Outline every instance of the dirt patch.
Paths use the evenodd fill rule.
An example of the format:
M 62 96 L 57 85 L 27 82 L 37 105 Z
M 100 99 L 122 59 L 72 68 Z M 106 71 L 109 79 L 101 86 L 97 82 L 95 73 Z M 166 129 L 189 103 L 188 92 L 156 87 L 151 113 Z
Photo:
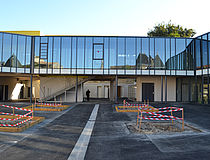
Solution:
M 130 123 L 126 124 L 127 126 L 127 127 L 131 133 L 137 133 L 152 134 L 169 133 L 184 132 L 189 131 L 195 131 L 194 129 L 190 127 L 185 125 L 184 130 L 183 132 L 182 128 L 182 125 L 179 123 L 175 122 L 172 124 L 173 123 L 163 122 L 142 122 L 141 128 L 139 131 L 139 128 L 134 123 Z

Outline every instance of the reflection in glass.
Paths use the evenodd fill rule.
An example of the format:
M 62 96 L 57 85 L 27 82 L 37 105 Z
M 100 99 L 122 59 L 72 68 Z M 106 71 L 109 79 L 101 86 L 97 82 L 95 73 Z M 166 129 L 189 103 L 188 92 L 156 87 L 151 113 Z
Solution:
M 54 41 L 53 56 L 53 68 L 60 68 L 60 39 L 62 38 L 58 37 L 54 37 Z
M 125 64 L 126 66 L 125 62 L 126 58 L 125 55 L 126 57 L 125 50 L 125 38 L 119 38 L 118 41 L 118 69 L 125 69 Z
M 20 62 L 18 61 L 16 56 L 11 56 L 11 40 L 12 36 L 9 34 L 3 34 L 3 52 L 2 63 L 1 61 L 2 66 L 9 67 L 10 67 L 11 61 L 14 61 L 14 63 L 20 66 L 21 66 Z
M 161 38 L 156 38 L 155 41 L 155 69 L 165 69 L 165 39 Z
M 116 38 L 112 37 L 110 39 L 110 69 L 116 69 L 117 68 L 116 61 L 116 54 L 117 56 L 116 51 Z
M 136 59 L 135 46 L 136 42 L 135 44 L 135 38 L 127 38 L 126 41 L 126 69 L 135 69 L 136 67 Z
M 90 69 L 92 68 L 92 58 L 93 60 L 92 55 L 92 51 L 93 45 L 92 47 L 93 42 L 92 37 L 86 37 L 86 41 L 85 54 L 85 68 Z
M 13 35 L 12 38 L 12 54 L 10 60 L 10 66 L 12 67 L 16 67 L 16 62 L 17 48 L 17 35 Z
M 70 37 L 62 37 L 62 44 L 61 59 L 61 68 L 68 68 L 72 67 L 70 66 L 71 58 L 71 50 L 70 45 L 71 47 L 71 41 Z
M 19 68 L 23 68 L 25 64 L 25 38 L 26 40 L 25 36 L 18 36 L 18 48 L 17 61 L 16 66 Z
M 78 39 L 78 43 L 77 48 L 78 46 L 77 51 L 77 68 L 82 69 L 80 68 L 84 68 L 84 37 L 79 37 Z
M 149 69 L 149 58 L 148 60 L 149 56 L 149 38 L 142 38 L 142 52 L 139 59 L 141 60 L 140 65 L 141 63 L 141 67 L 144 71 L 144 69 Z

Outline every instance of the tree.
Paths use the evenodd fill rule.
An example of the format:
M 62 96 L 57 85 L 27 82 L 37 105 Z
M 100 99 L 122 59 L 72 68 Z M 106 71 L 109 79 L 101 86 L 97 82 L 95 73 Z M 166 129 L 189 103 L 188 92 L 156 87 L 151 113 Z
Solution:
M 173 24 L 173 22 L 172 24 L 170 20 L 167 24 L 163 22 L 158 24 L 159 25 L 154 26 L 154 29 L 149 31 L 147 34 L 148 36 L 153 37 L 193 37 L 196 33 L 194 29 L 189 29 L 181 27 L 183 26 Z

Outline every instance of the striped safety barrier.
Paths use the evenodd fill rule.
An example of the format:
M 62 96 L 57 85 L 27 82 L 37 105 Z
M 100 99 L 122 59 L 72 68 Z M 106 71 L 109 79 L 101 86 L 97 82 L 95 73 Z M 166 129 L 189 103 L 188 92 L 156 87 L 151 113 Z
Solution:
M 162 108 L 157 108 L 156 107 L 157 111 L 150 111 L 148 110 L 146 111 L 140 108 L 138 109 L 137 122 L 137 126 L 139 129 L 140 131 L 141 127 L 142 120 L 146 120 L 161 121 L 172 121 L 172 125 L 173 124 L 173 120 L 181 120 L 182 122 L 182 130 L 184 130 L 184 110 L 183 108 L 173 107 L 164 107 Z M 182 117 L 177 117 L 173 115 L 173 112 L 177 112 L 180 111 L 182 112 Z M 171 113 L 171 115 L 166 115 L 162 113 Z
M 0 124 L 0 126 L 7 127 L 15 127 L 24 123 L 32 119 L 33 119 L 33 110 L 20 108 L 19 107 L 15 107 L 6 105 L 0 105 L 2 107 L 9 108 L 13 109 L 14 112 L 14 109 L 24 111 L 29 111 L 29 112 L 23 115 L 11 113 L 0 112 L 1 115 L 4 115 L 15 116 L 18 118 L 4 118 L 0 117 L 0 120 L 7 121 L 15 122 L 16 121 L 21 119 L 22 118 L 26 117 L 28 118 L 14 124 Z M 28 116 L 31 114 L 32 114 L 32 116 Z

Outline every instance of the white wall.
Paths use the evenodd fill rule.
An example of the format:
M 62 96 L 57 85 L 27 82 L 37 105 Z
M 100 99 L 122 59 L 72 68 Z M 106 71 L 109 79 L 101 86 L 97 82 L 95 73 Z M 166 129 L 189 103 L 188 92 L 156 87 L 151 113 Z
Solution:
M 140 76 L 138 77 L 137 78 L 136 86 L 137 85 L 136 93 L 136 97 L 137 101 L 142 101 L 142 83 L 154 83 L 154 101 L 161 101 L 161 76 Z M 176 77 L 171 77 L 167 76 L 167 101 L 176 101 Z M 163 102 L 165 99 L 165 78 L 163 75 Z

